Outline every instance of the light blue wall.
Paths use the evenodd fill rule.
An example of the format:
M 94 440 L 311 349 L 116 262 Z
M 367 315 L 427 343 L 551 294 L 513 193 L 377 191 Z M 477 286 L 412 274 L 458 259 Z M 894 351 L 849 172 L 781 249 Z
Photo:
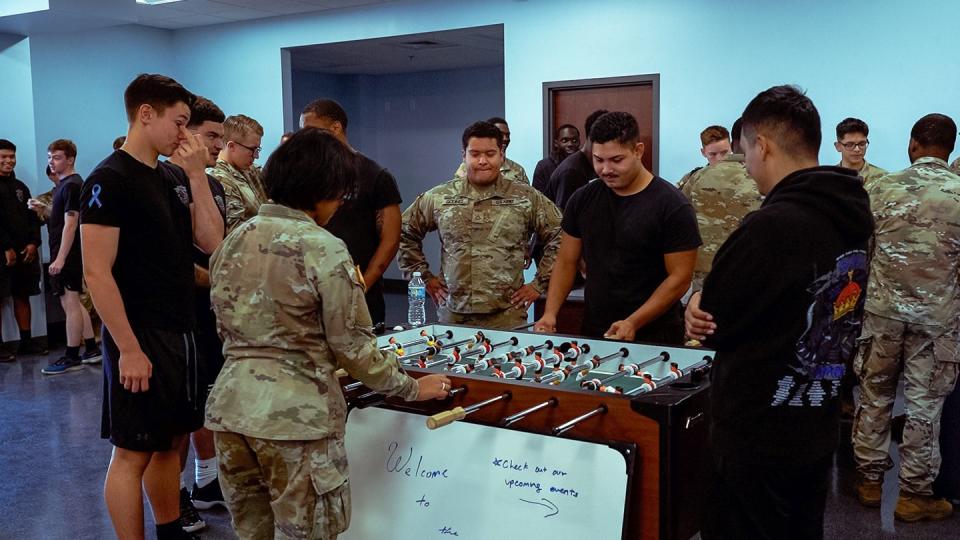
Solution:
M 46 165 L 46 148 L 49 143 L 58 138 L 72 139 L 78 146 L 77 170 L 84 177 L 112 151 L 112 142 L 118 136 L 127 134 L 127 123 L 123 100 L 124 88 L 138 74 L 143 72 L 174 74 L 176 62 L 172 55 L 172 32 L 133 26 L 125 26 L 91 32 L 42 34 L 30 38 L 32 63 L 34 104 L 36 116 L 36 166 L 41 174 Z
M 297 16 L 176 32 L 177 71 L 187 84 L 211 95 L 229 96 L 231 107 L 252 109 L 265 126 L 271 141 L 283 131 L 279 48 L 504 23 L 506 110 L 515 139 L 510 156 L 524 163 L 535 163 L 542 151 L 542 81 L 661 73 L 661 174 L 674 180 L 700 162 L 698 132 L 711 123 L 731 124 L 750 98 L 765 87 L 786 82 L 805 86 L 822 113 L 827 141 L 832 140 L 832 127 L 845 116 L 858 115 L 872 126 L 869 160 L 892 169 L 907 165 L 905 146 L 911 124 L 922 115 L 933 110 L 960 117 L 960 70 L 956 69 L 960 38 L 945 22 L 938 30 L 937 21 L 960 21 L 960 2 L 925 3 L 922 10 L 906 2 L 855 0 L 841 3 L 825 0 L 784 3 L 762 3 L 749 0 L 676 2 L 667 0 L 585 2 L 573 0 L 492 0 L 481 4 L 427 0 L 402 2 L 309 16 Z M 837 162 L 837 153 L 827 144 L 821 156 L 825 163 Z M 206 77 L 206 64 L 218 63 L 222 77 Z
M 826 141 L 832 140 L 832 127 L 848 114 L 866 119 L 873 130 L 868 158 L 882 166 L 899 169 L 907 164 L 905 146 L 911 124 L 924 113 L 937 111 L 960 117 L 960 71 L 957 67 L 960 34 L 937 22 L 960 20 L 960 2 L 925 3 L 922 10 L 905 2 L 856 0 L 840 3 L 828 0 L 765 4 L 749 0 L 676 2 L 667 0 L 584 2 L 572 0 L 494 0 L 481 4 L 435 0 L 419 0 L 169 32 L 136 27 L 69 34 L 45 34 L 30 38 L 37 122 L 34 164 L 42 165 L 42 151 L 53 136 L 71 135 L 81 146 L 80 169 L 86 173 L 125 125 L 118 99 L 125 83 L 139 71 L 165 71 L 195 91 L 213 98 L 227 113 L 243 111 L 266 126 L 264 160 L 283 132 L 281 48 L 493 24 L 504 24 L 505 111 L 515 135 L 510 156 L 524 164 L 536 163 L 542 149 L 542 81 L 661 73 L 661 174 L 673 180 L 700 163 L 698 133 L 708 123 L 731 123 L 754 93 L 775 83 L 794 82 L 806 87 L 822 113 Z M 831 145 L 824 145 L 822 160 L 831 164 L 838 158 Z M 19 139 L 32 136 L 25 131 L 12 133 Z
M 306 103 L 320 97 L 332 98 L 341 103 L 349 115 L 348 134 L 351 145 L 390 170 L 397 179 L 405 207 L 420 193 L 451 178 L 461 161 L 461 136 L 464 128 L 474 121 L 500 115 L 504 112 L 503 67 L 491 67 L 388 75 L 331 75 L 294 71 L 292 82 L 294 113 L 298 114 Z M 431 235 L 424 245 L 432 267 L 438 268 L 439 241 Z M 385 274 L 388 278 L 402 278 L 394 263 Z
M 0 34 L 0 87 L 2 87 L 2 106 L 3 116 L 0 122 L 0 138 L 11 140 L 17 147 L 17 166 L 15 171 L 18 178 L 28 186 L 32 194 L 36 195 L 41 185 L 32 164 L 36 161 L 36 150 L 34 145 L 35 125 L 32 89 L 31 66 L 31 44 L 29 40 L 20 36 Z M 3 339 L 8 342 L 20 338 L 13 316 L 12 298 L 7 297 L 0 305 L 0 323 Z M 42 297 L 38 296 L 32 299 L 32 333 L 41 336 L 46 335 L 45 312 Z M 42 175 L 43 183 L 47 182 L 46 177 Z M 44 185 L 42 191 L 47 189 Z

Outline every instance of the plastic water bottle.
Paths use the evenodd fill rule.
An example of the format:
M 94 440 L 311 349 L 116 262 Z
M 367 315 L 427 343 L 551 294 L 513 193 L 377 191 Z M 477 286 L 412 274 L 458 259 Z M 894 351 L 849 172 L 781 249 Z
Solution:
M 420 272 L 414 272 L 408 286 L 408 324 L 412 327 L 418 327 L 423 326 L 426 322 L 425 306 L 426 288 Z

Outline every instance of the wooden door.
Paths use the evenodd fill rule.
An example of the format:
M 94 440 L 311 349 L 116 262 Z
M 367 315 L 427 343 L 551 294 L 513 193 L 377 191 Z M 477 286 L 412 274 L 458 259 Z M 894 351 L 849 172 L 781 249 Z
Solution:
M 544 156 L 550 152 L 553 134 L 558 126 L 568 123 L 577 126 L 584 141 L 589 134 L 583 132 L 585 119 L 594 111 L 600 109 L 629 112 L 638 120 L 641 141 L 645 144 L 645 152 L 642 160 L 646 168 L 656 174 L 658 170 L 659 102 L 659 74 L 638 76 L 551 82 L 544 83 Z

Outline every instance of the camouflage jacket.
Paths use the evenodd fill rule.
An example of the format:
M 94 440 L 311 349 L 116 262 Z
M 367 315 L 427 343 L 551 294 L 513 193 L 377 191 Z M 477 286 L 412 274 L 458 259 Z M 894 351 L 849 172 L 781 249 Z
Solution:
M 693 169 L 689 172 L 684 175 L 677 184 L 677 188 L 683 191 L 691 179 L 705 167 L 700 166 Z
M 239 224 L 256 216 L 260 205 L 268 201 L 262 181 L 262 173 L 260 168 L 255 165 L 243 172 L 222 160 L 218 160 L 215 167 L 209 170 L 210 174 L 222 184 L 226 198 L 226 232 L 228 233 L 235 229 Z
M 224 349 L 225 364 L 207 401 L 206 427 L 271 440 L 308 440 L 343 436 L 347 408 L 335 372 L 340 367 L 374 390 L 415 400 L 418 390 L 416 381 L 399 371 L 397 362 L 378 350 L 360 278 L 343 242 L 318 225 L 304 212 L 273 204 L 263 204 L 258 215 L 240 226 L 224 240 L 211 257 L 211 299 Z
M 890 173 L 886 170 L 876 166 L 864 160 L 864 165 L 857 171 L 859 175 L 863 180 L 865 187 L 870 185 L 874 181 Z M 838 164 L 837 167 L 842 166 L 842 164 Z
M 504 157 L 504 162 L 500 170 L 502 178 L 530 185 L 530 181 L 523 167 L 516 162 Z M 455 173 L 455 178 L 466 178 L 466 165 L 464 161 L 459 167 Z
M 715 254 L 728 237 L 739 225 L 745 215 L 760 208 L 761 198 L 754 180 L 749 176 L 743 163 L 744 158 L 743 154 L 728 154 L 721 161 L 698 170 L 685 182 L 681 190 L 688 199 L 696 212 L 700 233 L 703 243 L 698 252 L 695 271 L 706 273 L 710 271 Z
M 510 307 L 511 294 L 523 285 L 524 260 L 528 241 L 534 233 L 545 249 L 533 284 L 540 291 L 545 293 L 560 241 L 560 212 L 552 202 L 531 186 L 500 177 L 494 185 L 478 189 L 465 178 L 453 179 L 420 195 L 404 213 L 398 262 L 401 270 L 408 276 L 419 270 L 426 280 L 432 276 L 422 249 L 422 239 L 431 231 L 438 230 L 441 242 L 441 261 L 440 278 L 449 290 L 448 309 L 456 313 L 493 313 Z
M 875 182 L 867 187 L 876 224 L 874 248 L 868 285 L 866 310 L 874 314 L 908 323 L 939 326 L 955 324 L 960 313 L 960 289 L 957 278 L 960 267 L 960 177 L 949 170 L 945 161 L 937 158 L 925 157 L 917 160 L 905 170 L 887 175 L 882 182 Z

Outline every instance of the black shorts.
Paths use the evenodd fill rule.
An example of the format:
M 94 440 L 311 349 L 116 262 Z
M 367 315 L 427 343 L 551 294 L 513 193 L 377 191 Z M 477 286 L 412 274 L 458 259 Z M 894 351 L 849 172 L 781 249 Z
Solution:
M 155 329 L 133 329 L 141 348 L 153 365 L 148 392 L 133 393 L 123 388 L 119 378 L 119 350 L 105 326 L 102 333 L 103 367 L 104 376 L 101 435 L 119 448 L 144 452 L 171 450 L 174 436 L 188 434 L 203 426 L 204 414 L 198 384 L 197 347 L 193 332 L 181 333 Z
M 66 291 L 81 293 L 83 292 L 83 276 L 82 267 L 69 267 L 65 266 L 58 275 L 50 275 L 50 291 L 53 297 L 58 297 L 63 296 Z
M 198 327 L 196 338 L 198 357 L 198 382 L 200 390 L 201 404 L 201 409 L 205 408 L 206 399 L 214 384 L 225 362 L 222 352 L 222 343 L 217 335 L 215 315 L 209 306 L 209 301 L 204 302 L 197 300 L 197 321 Z M 208 289 L 201 289 L 197 288 L 198 299 L 204 294 L 209 295 Z
M 23 262 L 23 255 L 18 253 L 17 262 L 13 267 L 0 266 L 0 298 L 11 296 L 18 298 L 23 298 L 40 294 L 41 269 L 39 259 L 29 263 Z

